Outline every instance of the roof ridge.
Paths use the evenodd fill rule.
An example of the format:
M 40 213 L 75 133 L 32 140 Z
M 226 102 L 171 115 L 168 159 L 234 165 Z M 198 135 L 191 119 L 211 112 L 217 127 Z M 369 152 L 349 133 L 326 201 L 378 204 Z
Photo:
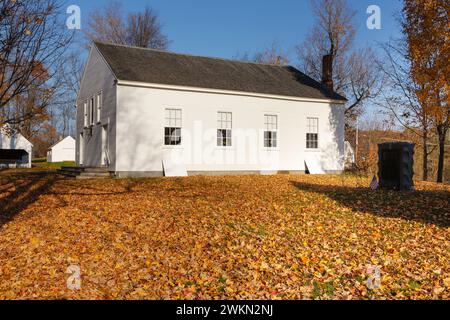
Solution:
M 67 135 L 67 136 L 59 140 L 49 147 L 48 149 L 51 149 L 61 142 L 70 137 L 71 138 L 75 140 L 71 135 Z
M 190 86 L 195 87 L 280 95 L 310 98 L 340 100 L 344 101 L 346 99 L 333 91 L 329 91 L 323 84 L 290 65 L 283 66 L 244 61 L 193 55 L 148 48 L 98 41 L 94 41 L 91 46 L 97 49 L 118 79 L 171 85 Z M 158 64 L 162 63 L 165 70 L 158 66 L 150 67 L 149 62 Z
M 175 55 L 190 57 L 203 58 L 209 59 L 218 60 L 229 62 L 235 62 L 251 64 L 259 65 L 268 66 L 279 68 L 284 68 L 291 67 L 297 69 L 291 65 L 278 65 L 267 63 L 256 62 L 252 61 L 240 60 L 226 58 L 207 56 L 203 55 L 199 55 L 184 53 L 175 52 L 166 50 L 150 48 L 147 48 L 135 46 L 102 41 L 93 41 L 94 44 L 98 44 L 97 43 L 105 45 L 125 47 L 127 48 L 159 52 L 163 53 L 167 53 Z

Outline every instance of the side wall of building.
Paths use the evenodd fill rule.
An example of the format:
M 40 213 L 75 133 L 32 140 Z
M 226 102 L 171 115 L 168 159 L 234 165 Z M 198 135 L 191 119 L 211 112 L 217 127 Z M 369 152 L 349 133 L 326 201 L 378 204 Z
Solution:
M 105 153 L 107 157 L 106 165 L 111 171 L 115 171 L 116 153 L 115 143 L 116 139 L 116 88 L 115 77 L 111 70 L 102 57 L 97 48 L 93 46 L 90 52 L 77 101 L 77 126 L 76 149 L 76 166 L 99 167 L 106 164 L 101 160 Z M 86 126 L 84 118 L 85 112 L 84 107 L 85 103 L 89 106 L 91 98 L 94 98 L 94 120 Z M 101 115 L 99 120 L 96 112 L 97 100 L 97 95 L 101 93 Z M 106 148 L 107 152 L 103 152 Z
M 75 152 L 76 141 L 71 137 L 67 137 L 61 141 L 51 148 L 50 153 L 48 159 L 49 162 L 75 161 L 76 157 L 75 158 L 76 150 Z
M 343 171 L 344 139 L 344 114 L 342 106 L 321 102 L 307 102 L 235 95 L 149 88 L 117 85 L 117 148 L 116 171 L 119 176 L 138 176 L 161 175 L 163 171 L 163 161 L 173 163 L 182 163 L 191 174 L 207 172 L 211 174 L 236 173 L 278 172 L 276 171 L 305 172 L 305 159 L 318 162 L 326 172 Z M 182 143 L 178 146 L 165 146 L 164 141 L 164 129 L 166 122 L 166 109 L 180 109 L 182 116 Z M 228 112 L 232 114 L 232 147 L 217 147 L 218 112 Z M 277 119 L 277 148 L 264 148 L 265 115 L 275 115 Z M 306 144 L 307 122 L 309 118 L 318 118 L 319 145 L 317 149 L 307 149 Z

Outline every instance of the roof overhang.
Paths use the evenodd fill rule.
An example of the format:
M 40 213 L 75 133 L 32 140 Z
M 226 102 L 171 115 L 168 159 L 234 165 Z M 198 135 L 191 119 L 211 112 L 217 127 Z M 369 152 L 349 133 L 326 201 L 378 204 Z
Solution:
M 167 90 L 183 91 L 188 92 L 206 93 L 227 95 L 242 96 L 262 98 L 303 102 L 321 103 L 338 104 L 343 105 L 347 102 L 342 100 L 322 99 L 306 98 L 290 96 L 275 95 L 256 93 L 240 91 L 236 91 L 216 89 L 182 86 L 168 85 L 152 83 L 147 83 L 135 81 L 123 80 L 116 80 L 117 85 L 124 86 L 138 87 L 147 88 Z

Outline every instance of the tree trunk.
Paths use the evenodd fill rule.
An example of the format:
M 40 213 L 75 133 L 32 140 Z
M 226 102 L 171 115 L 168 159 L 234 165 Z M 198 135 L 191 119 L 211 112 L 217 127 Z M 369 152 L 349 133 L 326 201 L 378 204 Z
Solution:
M 427 181 L 428 179 L 428 155 L 427 138 L 427 134 L 424 134 L 423 137 L 423 167 L 422 165 L 423 173 L 423 181 Z
M 438 163 L 437 180 L 438 184 L 443 182 L 444 158 L 445 160 L 445 145 L 446 131 L 443 125 L 439 125 L 438 127 L 437 125 L 437 130 L 439 141 L 439 158 Z

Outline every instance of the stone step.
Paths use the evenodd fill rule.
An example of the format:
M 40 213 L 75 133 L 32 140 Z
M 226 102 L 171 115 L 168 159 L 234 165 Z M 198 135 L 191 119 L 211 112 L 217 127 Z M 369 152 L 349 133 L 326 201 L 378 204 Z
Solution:
M 96 179 L 109 179 L 112 177 L 108 175 L 109 176 L 91 176 L 79 175 L 75 177 L 78 180 Z
M 77 176 L 90 177 L 110 177 L 110 173 L 108 172 L 82 172 Z
M 107 168 L 84 168 L 83 172 L 90 173 L 109 173 L 109 169 Z
M 111 178 L 111 174 L 107 168 L 85 167 L 63 167 L 57 171 L 58 173 L 69 177 L 73 177 L 79 179 L 98 179 L 96 178 L 102 179 Z
M 59 169 L 58 168 L 57 173 L 67 176 L 76 176 L 80 174 L 81 172 L 72 171 L 68 171 Z
M 105 167 L 61 167 L 61 170 L 65 171 L 78 172 L 109 172 L 109 169 Z
M 82 168 L 72 167 L 61 167 L 61 169 L 59 169 L 60 171 L 71 172 L 81 172 L 82 170 Z

